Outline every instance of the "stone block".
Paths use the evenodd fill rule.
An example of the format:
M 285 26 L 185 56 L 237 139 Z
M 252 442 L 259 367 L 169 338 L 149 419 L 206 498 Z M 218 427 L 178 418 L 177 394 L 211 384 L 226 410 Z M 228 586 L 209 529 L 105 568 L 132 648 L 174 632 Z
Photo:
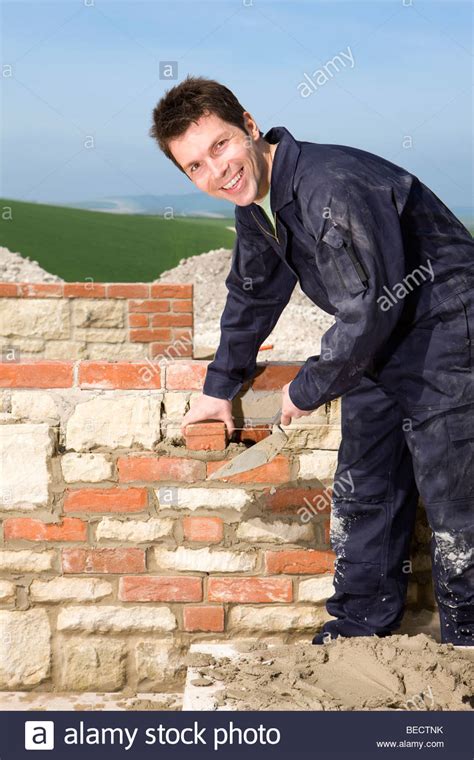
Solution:
M 74 637 L 61 643 L 61 688 L 67 691 L 102 691 L 111 692 L 119 690 L 125 685 L 126 671 L 126 648 L 124 643 L 110 638 L 87 638 Z
M 138 444 L 149 450 L 160 439 L 160 423 L 162 394 L 125 393 L 111 391 L 77 405 L 67 423 L 66 434 L 66 445 L 68 449 L 88 450 L 96 446 L 104 446 L 112 448 L 126 447 L 130 448 Z
M 50 674 L 51 647 L 50 643 L 51 633 L 47 614 L 44 610 L 12 611 L 2 610 L 0 614 L 0 688 L 8 690 L 13 689 L 22 689 L 40 684 L 48 678 Z
M 53 450 L 53 440 L 48 424 L 28 424 L 6 424 L 0 426 L 0 470 L 1 474 L 0 495 L 0 509 L 29 511 L 48 504 L 48 491 L 50 480 L 48 469 L 48 462 Z
M 103 453 L 89 453 L 77 454 L 72 452 L 64 454 L 61 458 L 61 465 L 64 479 L 67 483 L 80 482 L 100 482 L 112 478 L 112 464 Z
M 66 300 L 58 299 L 23 299 L 9 298 L 0 300 L 0 335 L 7 337 L 24 337 L 30 339 L 36 337 L 43 339 L 65 339 L 69 337 L 71 331 L 69 304 Z
M 89 633 L 125 632 L 146 631 L 173 631 L 177 625 L 175 615 L 166 606 L 156 607 L 132 606 L 123 607 L 111 606 L 98 606 L 94 607 L 70 606 L 60 610 L 57 622 L 57 629 L 63 631 L 83 631 Z
M 80 328 L 97 327 L 103 328 L 112 327 L 119 328 L 125 326 L 124 317 L 125 302 L 121 300 L 109 299 L 85 299 L 76 299 L 72 301 L 72 311 L 71 320 L 73 325 Z

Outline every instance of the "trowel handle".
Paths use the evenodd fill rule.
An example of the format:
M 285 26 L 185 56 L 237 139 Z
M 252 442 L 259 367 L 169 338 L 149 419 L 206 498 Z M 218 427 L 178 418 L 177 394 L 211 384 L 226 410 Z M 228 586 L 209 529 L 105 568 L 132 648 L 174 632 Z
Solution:
M 270 423 L 273 425 L 280 425 L 281 421 L 282 409 L 281 407 L 274 416 L 275 417 L 271 418 Z

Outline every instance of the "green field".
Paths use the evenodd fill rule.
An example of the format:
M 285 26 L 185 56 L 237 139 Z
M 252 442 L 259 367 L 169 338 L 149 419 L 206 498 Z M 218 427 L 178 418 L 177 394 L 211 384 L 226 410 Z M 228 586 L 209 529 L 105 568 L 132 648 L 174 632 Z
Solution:
M 213 219 L 190 217 L 167 220 L 157 216 L 113 214 L 1 199 L 2 217 L 0 232 L 0 245 L 38 262 L 41 267 L 67 281 L 126 282 L 153 281 L 164 271 L 176 266 L 180 259 L 220 247 L 231 248 L 235 237 L 234 233 L 225 227 L 234 225 L 234 219 Z M 12 208 L 12 220 L 5 220 L 5 207 Z
M 67 281 L 128 282 L 153 281 L 164 271 L 176 266 L 180 259 L 220 247 L 231 248 L 235 237 L 234 233 L 225 227 L 234 225 L 234 219 L 213 219 L 190 217 L 168 220 L 155 216 L 116 214 L 81 210 L 64 207 L 0 199 L 3 215 L 0 231 L 0 245 L 38 262 L 47 271 L 57 275 Z M 12 220 L 5 220 L 5 210 L 9 206 L 12 210 Z M 474 233 L 470 219 L 465 225 Z

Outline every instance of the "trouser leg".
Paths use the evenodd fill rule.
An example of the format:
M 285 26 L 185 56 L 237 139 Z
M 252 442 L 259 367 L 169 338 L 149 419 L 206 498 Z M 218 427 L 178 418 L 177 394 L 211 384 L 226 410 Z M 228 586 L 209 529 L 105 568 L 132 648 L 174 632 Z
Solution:
M 409 451 L 405 441 L 402 416 L 396 400 L 379 385 L 365 375 L 358 387 L 341 397 L 342 436 L 333 488 L 330 540 L 336 556 L 334 581 L 335 593 L 327 600 L 327 611 L 337 619 L 327 622 L 313 641 L 320 644 L 330 636 L 386 635 L 399 625 L 403 614 L 408 578 L 408 565 L 410 542 L 414 526 L 418 498 Z
M 400 345 L 392 362 L 382 374 L 385 381 L 395 388 L 404 411 L 406 441 L 411 453 L 416 483 L 425 507 L 432 533 L 431 546 L 434 588 L 439 610 L 442 641 L 460 645 L 474 645 L 474 332 L 474 291 L 467 291 L 448 298 L 417 323 Z
M 474 409 L 474 403 L 444 412 L 412 412 L 413 430 L 407 434 L 407 442 L 412 452 L 415 475 L 426 510 L 428 521 L 432 531 L 431 551 L 434 587 L 440 618 L 442 641 L 460 645 L 474 645 Z

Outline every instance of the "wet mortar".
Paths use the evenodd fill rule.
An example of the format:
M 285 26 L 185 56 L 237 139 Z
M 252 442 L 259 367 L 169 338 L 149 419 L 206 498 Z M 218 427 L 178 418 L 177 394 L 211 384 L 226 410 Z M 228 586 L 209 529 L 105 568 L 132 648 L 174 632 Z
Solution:
M 415 710 L 420 711 L 469 710 L 474 709 L 474 661 L 472 649 L 456 649 L 450 644 L 439 644 L 424 633 L 415 636 L 395 635 L 386 638 L 370 637 L 339 638 L 324 645 L 297 644 L 290 646 L 272 646 L 257 644 L 231 657 L 217 657 L 202 653 L 188 654 L 188 662 L 196 676 L 191 682 L 192 686 L 205 689 L 216 684 L 221 685 L 214 695 L 216 709 L 237 710 L 318 710 Z

